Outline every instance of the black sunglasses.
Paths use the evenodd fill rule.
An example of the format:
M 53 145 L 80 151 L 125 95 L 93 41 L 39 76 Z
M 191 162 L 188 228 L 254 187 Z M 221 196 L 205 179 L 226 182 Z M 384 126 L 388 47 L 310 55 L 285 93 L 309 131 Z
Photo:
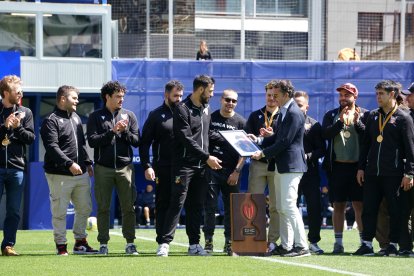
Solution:
M 236 102 L 237 104 L 237 100 L 235 99 L 228 98 L 224 98 L 225 102 L 230 103 L 231 102 L 235 104 Z

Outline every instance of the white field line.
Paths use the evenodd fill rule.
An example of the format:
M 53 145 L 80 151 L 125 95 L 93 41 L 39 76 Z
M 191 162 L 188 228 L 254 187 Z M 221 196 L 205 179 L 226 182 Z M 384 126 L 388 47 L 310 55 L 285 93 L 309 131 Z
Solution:
M 309 264 L 292 262 L 273 258 L 265 257 L 258 257 L 252 256 L 251 258 L 258 260 L 260 260 L 277 263 L 293 266 L 310 268 L 314 269 L 319 270 L 335 273 L 347 275 L 358 276 L 367 276 L 367 274 L 358 273 L 341 270 L 327 267 L 318 265 Z M 181 243 L 175 242 L 171 242 L 170 244 L 183 247 L 188 247 L 188 244 Z M 155 242 L 154 238 L 150 238 L 137 236 L 137 239 L 141 239 L 142 240 Z M 122 234 L 117 232 L 110 232 L 110 234 L 118 236 L 122 236 Z

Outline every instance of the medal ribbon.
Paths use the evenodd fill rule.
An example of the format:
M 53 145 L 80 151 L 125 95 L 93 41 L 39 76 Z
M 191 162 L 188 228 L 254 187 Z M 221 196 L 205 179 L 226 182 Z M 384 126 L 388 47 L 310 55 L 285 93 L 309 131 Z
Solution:
M 264 114 L 265 120 L 265 124 L 266 128 L 267 128 L 271 127 L 274 117 L 277 112 L 277 110 L 274 111 L 271 116 L 270 119 L 268 119 L 267 112 L 266 108 Z
M 379 113 L 379 131 L 382 136 L 383 130 L 384 128 L 387 123 L 390 119 L 391 117 L 396 111 L 398 107 L 398 105 L 396 104 L 393 109 L 386 117 L 384 121 L 383 121 L 382 117 L 382 113 Z

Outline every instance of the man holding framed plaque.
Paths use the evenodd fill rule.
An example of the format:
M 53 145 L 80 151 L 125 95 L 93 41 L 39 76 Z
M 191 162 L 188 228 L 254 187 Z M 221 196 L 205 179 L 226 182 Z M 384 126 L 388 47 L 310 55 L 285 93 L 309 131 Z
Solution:
M 309 256 L 310 254 L 303 222 L 302 218 L 296 205 L 298 194 L 298 186 L 303 174 L 307 169 L 304 149 L 303 144 L 305 118 L 303 113 L 293 99 L 294 93 L 294 88 L 289 80 L 275 80 L 271 82 L 274 89 L 274 98 L 280 109 L 280 113 L 276 129 L 275 134 L 269 137 L 261 138 L 251 137 L 264 147 L 263 151 L 258 151 L 252 155 L 252 158 L 257 160 L 264 157 L 269 158 L 274 158 L 276 165 L 275 170 L 274 185 L 276 200 L 276 207 L 280 217 L 280 227 L 281 247 L 278 248 L 276 253 L 287 257 Z
M 240 157 L 239 153 L 231 146 L 229 142 L 223 139 L 212 139 L 209 143 L 209 152 L 221 160 L 222 169 L 218 170 L 214 170 L 208 169 L 209 174 L 209 183 L 204 206 L 204 223 L 203 230 L 205 238 L 205 245 L 204 249 L 209 252 L 213 252 L 213 238 L 215 226 L 215 216 L 218 197 L 221 191 L 224 207 L 224 230 L 225 242 L 224 251 L 228 256 L 232 256 L 231 241 L 230 202 L 230 194 L 239 192 L 241 172 L 244 164 L 245 158 Z M 220 101 L 221 107 L 211 114 L 210 132 L 241 130 L 244 128 L 245 120 L 242 116 L 234 111 L 238 100 L 238 94 L 231 89 L 224 90 Z M 248 150 L 250 147 L 245 147 L 243 141 L 235 141 L 241 150 Z M 245 136 L 248 142 L 251 142 L 249 138 Z

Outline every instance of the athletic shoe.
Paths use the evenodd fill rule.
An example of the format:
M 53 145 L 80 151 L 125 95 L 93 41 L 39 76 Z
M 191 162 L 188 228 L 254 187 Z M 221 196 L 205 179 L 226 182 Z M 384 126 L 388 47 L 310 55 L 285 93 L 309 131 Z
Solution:
M 377 253 L 378 256 L 385 256 L 386 250 L 386 248 L 381 248 Z
M 102 255 L 108 255 L 109 253 L 108 247 L 105 245 L 100 245 L 99 254 Z
M 125 250 L 126 254 L 129 255 L 139 255 L 139 253 L 137 251 L 135 244 L 134 244 L 130 243 L 132 244 L 127 244 Z
M 210 254 L 202 248 L 200 244 L 192 244 L 194 245 L 190 245 L 190 247 L 188 249 L 188 255 L 193 256 L 210 256 Z
M 57 255 L 62 256 L 68 256 L 67 245 L 68 244 L 56 244 L 57 254 Z
M 19 255 L 12 246 L 7 246 L 3 249 L 2 250 L 2 255 L 5 256 L 19 256 Z
M 287 253 L 282 255 L 284 257 L 301 257 L 310 256 L 311 254 L 309 250 L 302 247 L 294 247 L 292 250 Z
M 75 245 L 73 249 L 73 253 L 76 254 L 98 254 L 99 252 L 100 251 L 96 250 L 89 246 L 87 241 L 84 237 L 84 239 L 76 240 Z
M 231 242 L 226 242 L 224 246 L 223 252 L 225 253 L 229 256 L 233 256 L 233 250 L 232 252 Z
M 395 245 L 389 244 L 385 251 L 385 256 L 389 256 L 393 257 L 394 256 L 398 256 L 398 251 L 396 247 L 394 246 Z
M 211 239 L 206 239 L 205 241 L 205 245 L 204 250 L 209 253 L 212 253 L 214 248 L 213 244 L 213 240 Z
M 398 252 L 398 255 L 402 257 L 414 257 L 414 252 L 410 250 L 401 250 L 401 248 Z
M 276 243 L 272 242 L 268 242 L 267 251 L 268 254 L 271 255 L 275 255 L 278 245 Z
M 340 244 L 336 242 L 334 244 L 334 248 L 332 252 L 332 254 L 342 254 L 344 253 L 344 249 L 343 245 Z
M 169 244 L 165 243 L 161 244 L 160 244 L 157 250 L 156 255 L 160 257 L 168 257 L 169 251 Z
M 374 254 L 373 248 L 368 246 L 364 243 L 363 243 L 356 252 L 353 253 L 353 255 L 360 256 L 373 256 Z
M 311 243 L 309 246 L 309 248 L 310 252 L 318 255 L 323 254 L 324 252 L 318 245 L 317 243 Z

